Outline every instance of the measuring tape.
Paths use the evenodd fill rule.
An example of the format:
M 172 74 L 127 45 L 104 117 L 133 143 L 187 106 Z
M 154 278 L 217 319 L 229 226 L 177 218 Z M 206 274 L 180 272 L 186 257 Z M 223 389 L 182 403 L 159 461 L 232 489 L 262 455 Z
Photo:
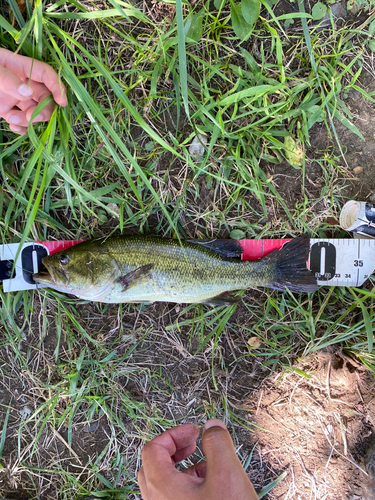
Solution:
M 375 239 L 347 239 L 310 239 L 310 250 L 307 264 L 317 280 L 317 284 L 323 286 L 361 286 L 375 270 Z M 18 291 L 43 287 L 34 282 L 32 275 L 42 270 L 42 259 L 46 256 L 68 248 L 80 242 L 80 240 L 26 243 L 20 248 L 19 244 L 0 245 L 0 278 L 3 282 L 3 292 Z M 291 239 L 261 240 L 188 240 L 213 249 L 227 258 L 235 258 L 245 260 L 256 260 L 262 258 L 269 253 L 281 247 Z M 369 203 L 350 200 L 344 206 L 340 215 L 340 224 L 343 229 L 351 231 L 363 238 L 375 238 L 375 206 Z
M 364 239 L 316 239 L 312 238 L 310 241 L 310 250 L 308 262 L 308 267 L 313 273 L 317 280 L 317 285 L 340 286 L 360 286 L 368 279 L 375 269 L 375 241 Z M 281 248 L 284 243 L 291 240 L 243 240 L 239 241 L 243 249 L 242 260 L 254 260 L 261 257 L 276 249 Z M 258 241 L 260 242 L 261 253 L 259 257 L 259 244 L 253 244 Z
M 310 239 L 310 251 L 308 261 L 309 268 L 315 275 L 318 285 L 339 286 L 361 286 L 375 269 L 375 240 L 359 239 Z M 6 292 L 33 289 L 43 287 L 34 282 L 32 275 L 39 272 L 42 268 L 42 259 L 46 256 L 68 248 L 80 242 L 79 240 L 67 241 L 24 243 L 20 249 L 18 243 L 0 246 L 0 278 L 3 282 L 3 291 Z M 212 248 L 222 255 L 228 258 L 240 258 L 244 260 L 258 260 L 273 251 L 280 248 L 291 239 L 262 239 L 260 240 L 189 240 L 204 246 Z
M 38 272 L 43 268 L 42 259 L 46 256 L 68 248 L 80 242 L 80 240 L 71 240 L 67 241 L 56 241 L 46 242 L 24 243 L 20 249 L 19 243 L 4 245 L 0 245 L 0 278 L 3 282 L 3 291 L 6 292 L 26 290 L 30 289 L 41 288 L 41 286 L 36 284 L 32 278 L 32 275 Z

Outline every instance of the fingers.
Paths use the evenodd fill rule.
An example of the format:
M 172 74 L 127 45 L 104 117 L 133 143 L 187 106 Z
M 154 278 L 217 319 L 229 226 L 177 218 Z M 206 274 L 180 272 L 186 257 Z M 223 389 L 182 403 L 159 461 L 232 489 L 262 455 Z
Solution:
M 3 118 L 11 125 L 15 125 L 19 127 L 27 127 L 29 123 L 29 121 L 26 116 L 26 112 L 16 109 L 12 109 L 7 113 L 3 114 Z
M 184 425 L 168 430 L 145 445 L 142 454 L 143 465 L 138 474 L 138 480 L 144 500 L 174 500 L 179 497 L 187 500 L 201 498 L 233 498 L 244 500 L 257 500 L 256 493 L 236 455 L 230 435 L 224 424 L 218 420 L 210 420 L 205 424 L 202 439 L 203 449 L 207 462 L 196 464 L 181 473 L 174 466 L 175 462 L 187 457 L 195 450 L 195 444 L 199 431 L 197 426 L 191 425 Z
M 142 466 L 138 473 L 137 478 L 137 479 L 140 489 L 143 499 L 144 500 L 149 500 L 149 497 L 147 485 L 144 473 L 144 469 Z
M 65 87 L 61 85 L 57 74 L 51 67 L 44 63 L 36 61 L 31 58 L 20 56 L 4 49 L 0 49 L 0 116 L 4 118 L 9 124 L 11 130 L 18 134 L 22 134 L 26 133 L 32 115 L 39 102 L 52 93 L 55 101 L 64 107 L 67 103 Z M 51 102 L 33 119 L 33 123 L 48 121 L 51 117 L 55 104 Z
M 32 99 L 38 102 L 42 101 L 47 96 L 51 93 L 47 86 L 41 83 L 39 83 L 31 79 L 20 76 L 3 66 L 0 66 L 0 92 L 8 98 L 16 102 L 28 101 Z
M 47 64 L 25 56 L 21 56 L 5 49 L 0 49 L 0 66 L 4 68 L 3 74 L 4 84 L 9 91 L 11 96 L 16 97 L 17 94 L 19 100 L 23 100 L 29 98 L 33 95 L 32 88 L 23 82 L 31 80 L 43 84 L 51 92 L 56 103 L 62 106 L 67 106 L 66 90 L 65 87 L 61 82 L 56 72 Z M 15 75 L 19 80 L 12 76 L 14 85 L 11 89 L 9 73 Z M 2 90 L 1 83 L 2 77 L 0 72 L 0 90 Z
M 36 102 L 38 103 L 51 94 L 49 90 L 44 84 L 38 83 L 32 80 L 26 80 L 28 83 L 29 88 L 31 88 L 32 92 L 32 99 Z
M 230 492 L 229 498 L 240 498 L 244 500 L 257 500 L 257 495 L 242 466 L 236 454 L 231 437 L 223 422 L 216 420 L 209 420 L 205 425 L 203 430 L 202 441 L 203 451 L 207 461 L 207 466 L 205 480 L 205 486 L 210 491 L 215 489 L 221 492 L 226 491 Z
M 160 481 L 160 477 L 166 477 L 167 474 L 173 474 L 178 473 L 174 466 L 176 460 L 180 460 L 187 457 L 186 453 L 191 453 L 195 448 L 195 443 L 199 433 L 199 429 L 196 425 L 190 424 L 186 424 L 168 430 L 163 433 L 146 444 L 143 449 L 142 454 L 143 468 L 146 481 L 153 483 Z
M 33 119 L 33 123 L 35 123 L 45 121 L 49 121 L 53 112 L 55 106 L 54 102 L 50 102 L 50 103 L 46 105 L 40 113 Z M 31 119 L 31 117 L 37 105 L 33 105 L 35 106 L 32 106 L 26 110 L 26 118 L 29 123 Z
M 176 452 L 172 457 L 172 459 L 174 463 L 178 463 L 185 459 L 194 453 L 194 452 L 196 448 L 196 443 L 194 440 L 194 442 L 185 447 L 182 448 L 176 451 Z
M 16 125 L 9 125 L 10 130 L 11 130 L 15 133 L 19 135 L 23 135 L 27 133 L 27 127 L 23 127 Z
M 204 460 L 182 471 L 182 473 L 197 478 L 201 478 L 203 483 L 206 474 L 207 468 L 207 464 Z
M 21 100 L 28 100 L 33 94 L 33 90 L 27 85 L 21 79 L 17 74 L 2 66 L 0 66 L 0 91 L 16 101 Z
M 154 500 L 163 498 L 163 500 L 171 500 L 176 498 L 176 494 L 180 491 L 186 491 L 189 483 L 194 481 L 174 468 L 175 461 L 185 458 L 195 450 L 196 440 L 199 434 L 199 429 L 196 425 L 190 424 L 186 424 L 166 431 L 146 444 L 143 449 L 142 454 L 143 465 L 138 474 L 138 481 L 144 500 Z
M 33 60 L 35 61 L 32 67 L 31 76 L 30 75 L 30 68 L 28 74 L 26 71 L 26 77 L 35 82 L 39 82 L 44 85 L 41 87 L 46 87 L 52 95 L 55 102 L 61 106 L 65 107 L 67 104 L 66 90 L 65 87 L 60 80 L 57 74 L 48 64 Z M 26 66 L 31 66 L 29 58 L 26 58 L 27 62 Z M 38 100 L 41 101 L 40 97 Z
M 7 112 L 2 114 L 2 117 L 11 125 L 16 125 L 19 127 L 28 127 L 30 121 L 33 113 L 36 108 L 37 103 L 33 101 L 28 101 L 32 103 L 25 111 L 14 108 Z M 33 119 L 33 123 L 48 121 L 51 117 L 54 108 L 54 104 L 55 103 L 51 102 Z M 17 132 L 17 128 L 15 129 L 11 127 L 12 130 Z
M 38 100 L 42 101 L 46 97 L 50 95 L 48 90 L 43 84 L 33 84 L 34 91 L 33 95 L 37 100 L 29 99 L 25 101 L 18 101 L 14 104 L 14 100 L 3 92 L 0 91 L 0 116 L 4 118 L 9 123 L 11 131 L 21 134 L 25 133 L 31 119 L 31 117 L 38 103 Z M 49 102 L 37 116 L 33 118 L 33 123 L 49 121 L 53 112 L 55 106 L 54 102 Z
M 19 101 L 15 104 L 17 104 L 17 108 L 21 110 L 21 111 L 25 111 L 31 107 L 35 107 L 38 103 L 32 99 L 25 101 Z
M 207 461 L 207 475 L 212 471 L 219 475 L 227 473 L 228 469 L 240 464 L 234 449 L 233 442 L 225 425 L 222 421 L 213 419 L 206 422 L 203 430 L 202 441 L 203 451 Z

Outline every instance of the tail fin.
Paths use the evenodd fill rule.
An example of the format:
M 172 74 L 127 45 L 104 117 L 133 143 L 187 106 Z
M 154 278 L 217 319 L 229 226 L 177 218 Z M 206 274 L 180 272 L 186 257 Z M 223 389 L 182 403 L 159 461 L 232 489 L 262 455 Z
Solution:
M 295 239 L 287 243 L 279 250 L 272 252 L 263 259 L 269 259 L 269 264 L 276 264 L 276 279 L 268 286 L 275 289 L 282 290 L 288 289 L 294 292 L 315 292 L 318 288 L 317 281 L 312 272 L 307 269 L 307 260 L 309 255 L 310 245 L 310 239 L 304 236 Z

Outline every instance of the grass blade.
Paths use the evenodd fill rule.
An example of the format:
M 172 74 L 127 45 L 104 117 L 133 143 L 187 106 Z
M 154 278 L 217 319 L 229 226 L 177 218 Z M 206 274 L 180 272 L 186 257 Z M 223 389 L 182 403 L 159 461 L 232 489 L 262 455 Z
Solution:
M 176 0 L 176 10 L 177 26 L 178 48 L 179 70 L 181 93 L 183 100 L 184 104 L 184 108 L 187 116 L 190 120 L 189 107 L 188 93 L 187 80 L 187 60 L 186 55 L 185 36 L 183 15 L 182 4 L 182 0 Z
M 8 422 L 10 413 L 11 407 L 9 406 L 6 413 L 4 420 L 2 429 L 1 433 L 0 444 L 0 458 L 2 457 L 2 453 L 4 449 L 6 437 L 7 429 Z
M 287 476 L 287 472 L 285 471 L 275 480 L 273 481 L 263 488 L 261 490 L 258 494 L 258 499 L 260 499 L 264 497 L 267 494 L 274 488 Z
M 366 296 L 365 295 L 364 299 L 360 299 L 356 294 L 350 287 L 349 289 L 350 293 L 352 294 L 355 299 L 357 304 L 361 309 L 363 317 L 365 327 L 367 335 L 368 345 L 368 352 L 371 353 L 373 349 L 374 338 L 373 331 L 374 331 L 371 318 L 369 314 L 367 309 L 363 303 L 363 302 L 366 298 Z

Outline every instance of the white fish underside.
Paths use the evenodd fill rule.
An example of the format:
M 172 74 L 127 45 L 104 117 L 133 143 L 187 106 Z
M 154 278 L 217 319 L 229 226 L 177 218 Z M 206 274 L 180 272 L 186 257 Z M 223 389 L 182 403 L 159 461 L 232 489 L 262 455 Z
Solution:
M 120 283 L 109 282 L 99 290 L 95 287 L 92 291 L 86 289 L 84 294 L 74 293 L 80 298 L 87 300 L 98 301 L 106 303 L 147 303 L 158 302 L 195 303 L 206 302 L 210 299 L 226 292 L 238 290 L 249 287 L 249 280 L 245 283 L 224 283 L 219 286 L 216 284 L 203 284 L 199 288 L 195 283 L 193 291 L 188 283 L 177 282 L 164 274 L 152 273 L 145 282 L 134 285 L 125 290 Z M 251 286 L 256 286 L 253 282 Z

